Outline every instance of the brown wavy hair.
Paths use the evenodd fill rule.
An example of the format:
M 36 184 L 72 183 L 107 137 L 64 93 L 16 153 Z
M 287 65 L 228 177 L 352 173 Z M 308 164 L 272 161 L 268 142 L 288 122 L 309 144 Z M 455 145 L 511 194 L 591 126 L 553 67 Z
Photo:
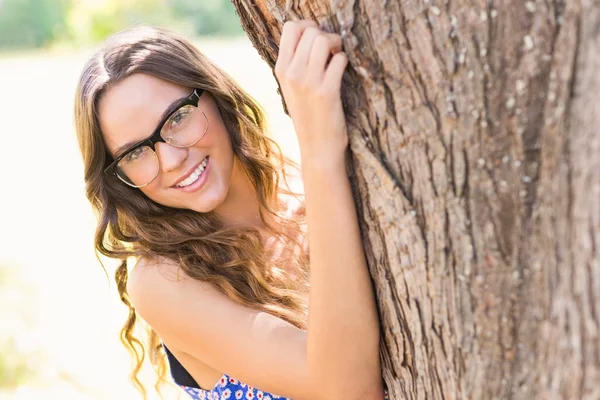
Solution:
M 137 337 L 134 331 L 140 321 L 126 291 L 128 275 L 127 261 L 128 257 L 153 259 L 165 258 L 176 262 L 183 272 L 193 278 L 210 283 L 237 303 L 273 314 L 300 328 L 305 328 L 307 308 L 306 302 L 308 267 L 308 254 L 302 243 L 303 212 L 291 214 L 286 196 L 295 196 L 303 211 L 303 198 L 288 189 L 286 167 L 298 167 L 292 161 L 283 156 L 279 146 L 268 137 L 264 114 L 260 106 L 227 75 L 185 39 L 162 29 L 143 27 L 136 27 L 113 35 L 85 66 L 76 91 L 75 106 L 75 122 L 78 141 L 84 164 L 86 195 L 97 215 L 98 221 L 94 240 L 97 253 L 121 261 L 114 275 L 121 300 L 129 309 L 129 315 L 120 335 L 121 341 L 131 353 L 135 362 L 131 377 L 133 383 L 146 399 L 146 390 L 138 377 L 147 353 L 159 379 L 154 388 L 159 392 L 161 383 L 166 381 L 167 366 L 160 339 L 150 326 L 146 326 L 148 334 L 145 338 Z M 258 194 L 261 220 L 276 234 L 282 255 L 278 257 L 263 245 L 257 229 L 226 229 L 215 214 L 168 207 L 154 202 L 137 189 L 132 188 L 102 172 L 112 159 L 103 141 L 98 118 L 98 101 L 108 88 L 135 73 L 145 73 L 185 87 L 205 89 L 213 96 L 231 139 L 234 155 L 240 162 Z

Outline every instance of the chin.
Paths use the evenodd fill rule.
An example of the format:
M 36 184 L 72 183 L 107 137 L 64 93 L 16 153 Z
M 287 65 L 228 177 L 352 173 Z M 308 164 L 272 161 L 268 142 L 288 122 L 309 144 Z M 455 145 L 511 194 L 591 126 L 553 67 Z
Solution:
M 209 213 L 215 210 L 217 206 L 213 206 L 203 203 L 202 204 L 192 205 L 190 205 L 186 207 L 181 207 L 183 208 L 200 213 Z
M 212 193 L 208 192 L 198 196 L 195 198 L 189 198 L 184 200 L 174 201 L 168 196 L 157 197 L 148 195 L 147 196 L 157 203 L 169 207 L 179 209 L 187 209 L 201 213 L 208 213 L 214 211 L 224 200 L 225 196 L 218 193 Z
M 224 201 L 226 197 L 227 193 L 221 193 L 220 191 L 217 193 L 204 193 L 196 199 L 194 199 L 183 207 L 200 213 L 207 213 L 215 211 Z

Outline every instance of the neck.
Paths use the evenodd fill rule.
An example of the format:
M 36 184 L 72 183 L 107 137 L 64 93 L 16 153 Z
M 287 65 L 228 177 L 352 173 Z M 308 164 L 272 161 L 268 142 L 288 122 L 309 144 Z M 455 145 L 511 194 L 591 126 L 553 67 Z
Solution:
M 227 196 L 224 202 L 215 209 L 216 214 L 220 217 L 225 227 L 250 228 L 254 228 L 258 230 L 264 238 L 267 233 L 267 229 L 260 217 L 258 196 L 256 191 L 238 159 L 234 157 L 234 165 L 228 192 Z

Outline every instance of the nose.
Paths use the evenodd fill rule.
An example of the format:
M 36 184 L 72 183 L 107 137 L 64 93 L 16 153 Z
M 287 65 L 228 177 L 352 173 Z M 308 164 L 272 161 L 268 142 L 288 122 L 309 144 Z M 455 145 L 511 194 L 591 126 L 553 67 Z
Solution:
M 188 148 L 180 148 L 172 146 L 166 143 L 156 143 L 155 147 L 157 155 L 159 159 L 162 172 L 166 173 L 172 171 L 176 169 L 187 159 L 188 153 Z

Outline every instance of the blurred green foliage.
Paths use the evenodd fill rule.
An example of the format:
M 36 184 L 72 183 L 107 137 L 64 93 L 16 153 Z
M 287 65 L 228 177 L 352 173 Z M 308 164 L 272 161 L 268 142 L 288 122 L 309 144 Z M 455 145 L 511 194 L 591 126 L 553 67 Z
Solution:
M 178 20 L 185 21 L 192 30 L 190 33 L 197 35 L 202 35 L 211 34 L 227 36 L 234 35 L 238 35 L 243 33 L 238 16 L 236 15 L 234 7 L 230 0 L 171 0 L 170 2 L 174 15 Z
M 80 43 L 97 42 L 102 40 L 110 34 L 135 24 L 142 24 L 168 26 L 175 25 L 167 1 L 155 0 L 105 0 L 100 2 L 80 1 L 75 4 L 68 16 L 68 25 L 70 29 L 71 39 L 75 42 Z
M 103 40 L 109 35 L 132 25 L 141 24 L 161 26 L 189 35 L 209 35 L 230 36 L 243 34 L 239 21 L 230 0 L 0 0 L 0 49 L 27 48 L 37 48 L 59 43 L 89 44 Z
M 38 374 L 32 366 L 30 361 L 33 357 L 29 354 L 24 354 L 16 349 L 15 337 L 0 338 L 0 345 L 4 349 L 0 356 L 0 389 L 14 389 L 30 381 L 37 379 Z
M 71 0 L 0 0 L 0 48 L 19 48 L 42 47 L 56 40 L 67 31 L 65 16 L 70 12 Z

